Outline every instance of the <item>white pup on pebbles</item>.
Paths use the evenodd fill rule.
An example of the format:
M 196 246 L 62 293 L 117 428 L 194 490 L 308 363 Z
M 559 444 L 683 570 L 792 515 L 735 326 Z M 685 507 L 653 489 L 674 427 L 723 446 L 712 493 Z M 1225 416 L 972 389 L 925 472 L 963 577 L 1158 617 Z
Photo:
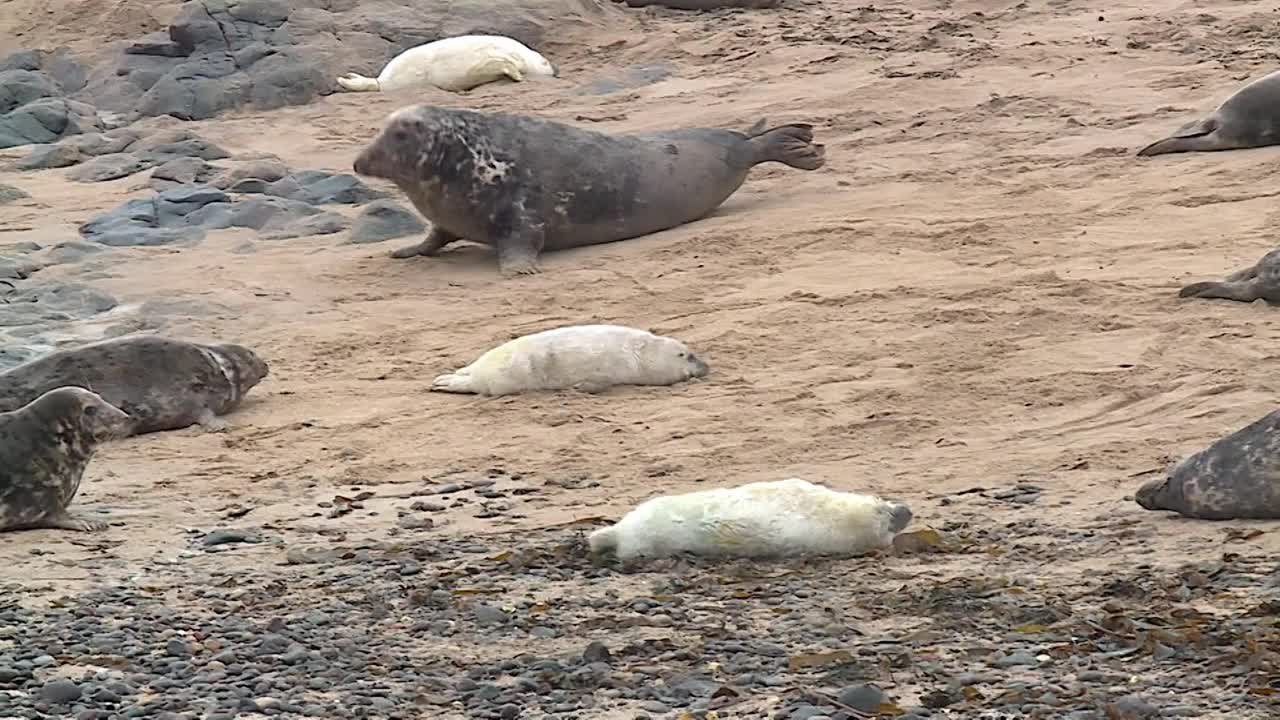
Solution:
M 434 378 L 431 391 L 497 396 L 543 390 L 575 389 L 586 392 L 599 392 L 616 385 L 669 385 L 709 373 L 709 366 L 680 341 L 634 328 L 614 325 L 580 325 L 552 329 L 516 338 L 486 352 L 468 366 Z
M 837 491 L 796 478 L 652 498 L 639 505 L 613 526 L 593 531 L 587 538 L 592 553 L 614 552 L 620 560 L 669 557 L 683 552 L 710 557 L 774 558 L 810 555 L 853 556 L 890 545 L 895 535 L 909 524 L 913 516 L 909 506 L 870 495 Z
M 505 77 L 517 82 L 523 81 L 526 76 L 551 77 L 557 75 L 556 68 L 544 57 L 513 38 L 491 35 L 463 35 L 439 40 L 414 47 L 402 52 L 386 64 L 376 79 L 350 72 L 343 75 L 336 80 L 343 89 L 353 92 L 392 91 L 407 88 L 433 86 L 451 92 L 465 91 Z

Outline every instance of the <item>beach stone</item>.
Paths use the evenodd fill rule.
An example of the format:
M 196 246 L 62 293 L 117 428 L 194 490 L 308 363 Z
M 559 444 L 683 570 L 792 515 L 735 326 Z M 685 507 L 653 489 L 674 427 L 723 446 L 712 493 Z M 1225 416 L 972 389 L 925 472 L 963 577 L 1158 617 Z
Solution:
M 0 184 L 0 205 L 2 205 L 13 202 L 17 200 L 30 198 L 29 194 L 19 188 L 10 185 Z
M 48 702 L 58 704 L 67 704 L 79 699 L 82 695 L 82 691 L 79 685 L 71 680 L 63 679 L 57 679 L 45 683 L 40 690 L 40 696 Z
M 214 168 L 203 159 L 198 157 L 175 157 L 156 167 L 152 172 L 150 178 L 150 185 L 155 189 L 161 192 L 181 185 L 202 184 L 213 174 Z
M 343 244 L 356 244 L 375 243 L 424 232 L 427 226 L 415 212 L 389 199 L 378 199 L 369 203 L 354 220 L 349 237 Z
M 68 179 L 84 183 L 109 181 L 129 176 L 154 166 L 154 161 L 140 158 L 128 153 L 114 153 L 95 157 L 75 167 L 67 173 Z
M 347 173 L 335 174 L 313 170 L 306 170 L 292 173 L 267 186 L 265 194 L 281 197 L 314 205 L 338 203 L 343 204 L 360 204 L 386 197 L 386 193 L 369 187 L 355 176 Z
M 271 222 L 260 231 L 259 237 L 264 240 L 279 240 L 330 234 L 340 232 L 346 229 L 348 224 L 346 218 L 336 213 L 324 212 L 309 216 L 292 220 L 283 223 Z
M 78 101 L 49 97 L 25 104 L 0 117 L 0 149 L 35 144 L 50 143 L 67 136 L 104 129 L 95 109 L 91 106 Z
M 72 166 L 82 161 L 83 157 L 80 150 L 74 145 L 63 143 L 43 144 L 35 146 L 30 152 L 16 163 L 16 167 L 21 170 L 51 169 Z

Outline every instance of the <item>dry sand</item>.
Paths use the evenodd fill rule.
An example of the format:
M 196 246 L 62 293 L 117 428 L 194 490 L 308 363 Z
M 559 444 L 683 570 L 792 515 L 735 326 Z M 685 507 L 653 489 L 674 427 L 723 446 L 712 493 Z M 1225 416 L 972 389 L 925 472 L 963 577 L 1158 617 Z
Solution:
M 465 244 L 436 258 L 390 261 L 385 252 L 410 240 L 340 247 L 341 235 L 259 243 L 252 255 L 232 252 L 252 234 L 220 230 L 195 249 L 139 249 L 95 284 L 131 303 L 154 297 L 193 299 L 214 308 L 184 335 L 242 342 L 268 358 L 272 372 L 222 434 L 187 430 L 134 438 L 105 448 L 93 463 L 76 504 L 108 507 L 120 523 L 98 537 L 40 530 L 0 538 L 0 562 L 36 596 L 129 577 L 148 561 L 179 558 L 189 529 L 220 526 L 229 507 L 253 507 L 241 522 L 267 526 L 287 543 L 317 542 L 318 526 L 347 538 L 385 537 L 403 500 L 373 498 L 360 511 L 330 520 L 318 503 L 357 493 L 404 494 L 454 470 L 500 467 L 536 484 L 583 476 L 598 486 L 543 491 L 496 520 L 451 511 L 414 539 L 509 532 L 620 513 L 653 494 L 795 475 L 910 501 L 920 527 L 1016 528 L 1018 547 L 1057 547 L 1028 556 L 946 555 L 848 562 L 892 563 L 915 580 L 1014 571 L 1060 588 L 1145 563 L 1168 567 L 1230 553 L 1272 559 L 1280 550 L 1275 524 L 1197 522 L 1142 510 L 1130 499 L 1134 488 L 1182 456 L 1276 408 L 1274 311 L 1261 305 L 1177 299 L 1179 285 L 1245 267 L 1274 246 L 1277 148 L 1135 159 L 1133 151 L 1213 107 L 1247 79 L 1275 69 L 1276 11 L 1262 2 L 855 2 L 790 0 L 783 10 L 714 15 L 643 10 L 645 37 L 598 35 L 591 46 L 557 47 L 558 81 L 485 87 L 461 96 L 432 91 L 330 96 L 310 105 L 187 124 L 232 152 L 268 151 L 295 167 L 345 171 L 389 110 L 414 102 L 529 113 L 617 132 L 690 124 L 745 128 L 756 120 L 812 122 L 829 162 L 817 173 L 765 165 L 711 218 L 644 238 L 545 256 L 542 275 L 503 281 L 488 250 Z M 597 396 L 568 393 L 494 399 L 426 393 L 431 379 L 510 337 L 559 325 L 597 321 L 627 324 L 681 337 L 713 365 L 708 379 L 668 388 L 623 388 Z M 143 176 L 90 185 L 69 182 L 59 170 L 2 175 L 35 198 L 0 209 L 0 247 L 27 240 L 47 244 L 74 238 L 76 225 L 136 194 Z M 580 86 L 655 61 L 674 64 L 675 77 L 604 96 L 580 93 Z M 1035 503 L 976 502 L 958 491 L 1022 484 L 1045 489 Z M 23 46 L 67 40 L 69 30 L 21 16 Z M 219 563 L 275 563 L 285 550 L 265 545 L 220 555 Z M 1109 538 L 1075 550 L 1065 537 L 1078 532 Z M 1246 542 L 1227 543 L 1229 527 L 1264 531 Z

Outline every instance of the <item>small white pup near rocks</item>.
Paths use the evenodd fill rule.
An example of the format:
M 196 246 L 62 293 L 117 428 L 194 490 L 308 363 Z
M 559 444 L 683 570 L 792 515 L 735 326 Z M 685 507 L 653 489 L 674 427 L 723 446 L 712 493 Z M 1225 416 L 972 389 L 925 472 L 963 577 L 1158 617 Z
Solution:
M 431 391 L 467 393 L 495 396 L 542 390 L 576 389 L 585 392 L 600 392 L 615 385 L 670 385 L 709 373 L 709 366 L 680 341 L 634 328 L 615 325 L 579 325 L 552 329 L 516 338 L 486 352 L 468 366 L 434 378 Z
M 463 35 L 439 40 L 414 47 L 402 52 L 386 64 L 376 79 L 348 72 L 336 80 L 343 89 L 353 92 L 392 91 L 407 88 L 432 86 L 451 92 L 465 91 L 505 77 L 520 83 L 527 77 L 551 77 L 556 75 L 556 69 L 545 57 L 516 40 L 505 36 L 483 35 Z
M 596 530 L 587 537 L 592 553 L 614 552 L 620 560 L 669 557 L 683 552 L 709 557 L 775 558 L 811 555 L 854 556 L 891 545 L 894 536 L 908 525 L 914 516 L 907 505 L 871 495 L 836 491 L 798 478 L 793 478 L 659 497 L 644 501 L 613 526 Z

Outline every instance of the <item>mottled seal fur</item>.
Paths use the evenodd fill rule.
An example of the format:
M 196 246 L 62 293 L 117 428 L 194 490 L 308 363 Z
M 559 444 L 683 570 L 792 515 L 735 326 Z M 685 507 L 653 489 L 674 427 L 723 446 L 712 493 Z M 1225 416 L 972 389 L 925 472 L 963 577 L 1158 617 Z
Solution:
M 1267 253 L 1255 264 L 1231 274 L 1222 281 L 1205 281 L 1188 284 L 1180 290 L 1179 297 L 1187 298 L 1226 299 L 1244 302 L 1251 302 L 1260 299 L 1273 304 L 1280 304 L 1280 248 Z
M 797 478 L 751 483 L 739 486 L 652 498 L 637 506 L 614 525 L 591 532 L 587 541 L 593 553 L 613 552 L 620 560 L 668 557 L 683 553 L 712 557 L 778 558 L 813 555 L 854 556 L 891 545 L 894 536 L 910 523 L 913 514 L 907 505 L 871 495 L 837 491 Z
M 361 152 L 352 165 L 357 174 L 393 181 L 433 225 L 425 241 L 393 252 L 395 258 L 432 255 L 450 243 L 463 238 L 495 247 L 502 275 L 538 273 L 537 258 L 542 251 L 612 242 L 656 232 L 701 218 L 716 208 L 742 185 L 753 165 L 772 161 L 811 171 L 824 165 L 824 146 L 812 143 L 812 126 L 792 123 L 765 131 L 763 120 L 746 133 L 715 128 L 689 128 L 642 134 L 612 135 L 533 117 L 416 105 L 391 113 L 376 139 Z
M 19 409 L 0 413 L 0 531 L 48 528 L 82 531 L 104 530 L 108 523 L 73 516 L 67 509 L 78 491 L 83 474 L 94 452 L 102 442 L 126 436 L 133 421 L 128 415 L 93 392 L 77 387 L 61 387 L 44 393 Z
M 435 378 L 431 390 L 458 393 L 471 393 L 494 396 L 542 390 L 575 389 L 586 392 L 599 392 L 616 385 L 668 385 L 708 374 L 709 366 L 680 341 L 634 328 L 615 325 L 579 325 L 552 329 L 516 338 L 486 352 L 468 366 Z
M 372 92 L 431 86 L 454 92 L 469 90 L 505 77 L 519 83 L 527 77 L 554 77 L 558 71 L 545 57 L 516 40 L 505 36 L 485 35 L 467 35 L 441 39 L 405 50 L 385 65 L 376 79 L 349 72 L 336 80 L 340 87 L 350 92 Z
M 1280 70 L 1247 83 L 1215 109 L 1209 116 L 1185 124 L 1171 136 L 1148 145 L 1137 152 L 1138 156 L 1151 156 L 1170 153 L 1201 151 L 1215 151 L 1252 148 L 1273 145 L 1280 141 Z
M 149 335 L 134 335 L 68 348 L 36 358 L 0 373 L 0 411 L 16 409 L 55 387 L 71 385 L 90 389 L 134 418 L 133 435 L 186 427 L 197 423 L 211 429 L 223 429 L 227 424 L 218 417 L 238 408 L 246 393 L 268 375 L 268 365 L 249 349 L 235 344 L 202 344 Z
M 1135 501 L 1144 509 L 1173 511 L 1188 517 L 1209 520 L 1256 519 L 1280 519 L 1280 410 L 1276 410 L 1241 429 L 1214 442 L 1210 446 L 1178 463 L 1165 478 L 1146 482 L 1135 493 Z

